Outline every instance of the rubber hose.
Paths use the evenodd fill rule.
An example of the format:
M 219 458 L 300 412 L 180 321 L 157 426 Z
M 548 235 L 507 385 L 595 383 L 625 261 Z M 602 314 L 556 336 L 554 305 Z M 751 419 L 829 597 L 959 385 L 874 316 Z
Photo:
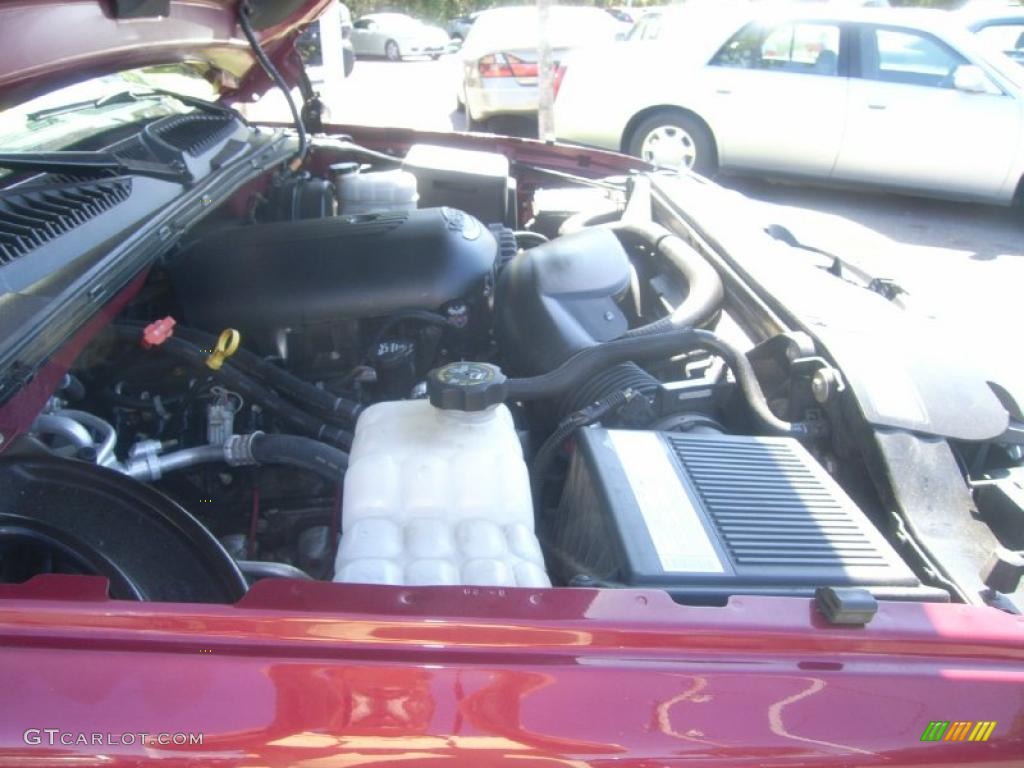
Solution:
M 230 362 L 223 364 L 219 370 L 214 371 L 206 366 L 208 355 L 197 346 L 182 338 L 170 337 L 157 348 L 212 376 L 229 389 L 236 392 L 251 402 L 256 403 L 296 431 L 347 449 L 352 445 L 352 434 L 312 416 L 292 405 L 271 390 L 263 386 L 233 366 Z M 114 325 L 112 330 L 122 338 L 133 341 L 141 340 L 141 329 L 133 326 Z
M 247 454 L 233 454 L 230 446 L 206 445 L 188 448 L 143 460 L 139 460 L 117 467 L 124 473 L 141 480 L 156 480 L 170 472 L 179 471 L 204 464 L 226 462 L 234 466 L 259 465 L 283 465 L 298 468 L 314 473 L 333 484 L 340 484 L 348 465 L 348 455 L 341 450 L 309 438 L 298 436 L 257 432 L 250 435 L 236 437 L 245 447 Z
M 621 240 L 637 239 L 657 252 L 684 278 L 688 287 L 687 296 L 669 315 L 644 326 L 632 329 L 623 335 L 627 338 L 657 333 L 672 329 L 695 327 L 705 323 L 720 310 L 724 296 L 723 284 L 716 270 L 695 250 L 679 237 L 659 225 L 653 223 L 619 222 L 610 227 Z
M 616 208 L 604 208 L 596 211 L 585 211 L 574 214 L 565 220 L 559 228 L 557 235 L 562 236 L 575 233 L 589 227 L 614 223 L 620 219 L 622 212 Z
M 348 454 L 318 441 L 303 437 L 290 435 L 260 433 L 253 436 L 250 449 L 253 459 L 260 464 L 281 464 L 307 470 L 335 483 L 339 483 L 348 465 Z
M 239 348 L 231 358 L 230 364 L 263 381 L 270 386 L 304 404 L 335 418 L 340 418 L 350 425 L 354 423 L 361 409 L 359 404 L 346 398 L 340 397 L 300 379 L 287 371 L 247 350 Z M 184 338 L 200 347 L 212 349 L 216 345 L 217 337 L 200 330 L 179 325 L 175 329 L 175 335 Z
M 676 329 L 668 331 L 618 339 L 587 348 L 579 352 L 553 371 L 530 378 L 509 379 L 507 383 L 507 398 L 513 400 L 533 400 L 555 398 L 574 388 L 613 365 L 631 360 L 657 360 L 698 349 L 710 351 L 722 358 L 733 372 L 742 393 L 760 427 L 766 432 L 777 435 L 804 436 L 811 434 L 811 426 L 802 422 L 790 423 L 779 418 L 772 413 L 749 360 L 744 353 L 712 332 L 695 329 Z
M 298 136 L 298 147 L 291 161 L 292 170 L 297 170 L 305 159 L 309 146 L 308 138 L 305 127 L 291 93 L 291 89 L 263 49 L 256 33 L 252 26 L 250 17 L 251 9 L 248 2 L 242 2 L 238 17 L 238 22 L 249 44 L 252 51 L 262 68 L 282 93 L 290 111 Z
M 238 560 L 236 564 L 250 586 L 256 581 L 267 578 L 284 578 L 304 580 L 313 580 L 309 574 L 297 567 L 289 564 L 268 561 Z

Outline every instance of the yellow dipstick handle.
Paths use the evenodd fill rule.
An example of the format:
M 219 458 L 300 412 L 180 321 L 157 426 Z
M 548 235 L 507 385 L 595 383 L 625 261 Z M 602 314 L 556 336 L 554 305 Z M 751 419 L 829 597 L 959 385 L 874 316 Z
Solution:
M 233 355 L 237 350 L 240 344 L 241 337 L 240 332 L 232 328 L 227 328 L 220 333 L 216 346 L 205 362 L 208 367 L 213 370 L 220 370 L 225 360 Z

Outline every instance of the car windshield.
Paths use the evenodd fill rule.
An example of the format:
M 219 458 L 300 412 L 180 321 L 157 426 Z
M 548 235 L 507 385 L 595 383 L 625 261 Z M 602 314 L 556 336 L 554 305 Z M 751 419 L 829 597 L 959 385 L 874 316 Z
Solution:
M 183 64 L 126 71 L 91 79 L 62 88 L 0 111 L 0 146 L 5 151 L 54 151 L 70 148 L 92 137 L 117 127 L 178 113 L 192 111 L 192 107 L 165 93 L 155 93 L 153 88 L 203 99 L 216 98 L 216 93 L 212 85 L 200 76 L 197 70 Z

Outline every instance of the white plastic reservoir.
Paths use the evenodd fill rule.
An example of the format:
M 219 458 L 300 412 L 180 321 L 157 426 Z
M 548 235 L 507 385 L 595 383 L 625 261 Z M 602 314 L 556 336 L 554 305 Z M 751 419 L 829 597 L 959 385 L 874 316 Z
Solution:
M 419 196 L 417 192 L 417 179 L 411 172 L 396 169 L 396 170 L 362 173 L 357 170 L 336 174 L 335 181 L 341 215 L 357 215 L 370 213 L 415 210 Z
M 534 525 L 528 474 L 510 412 L 503 404 L 478 413 L 443 411 L 422 400 L 377 403 L 359 417 L 344 486 L 342 536 L 336 563 L 334 581 L 404 585 L 477 585 L 539 587 L 550 586 Z

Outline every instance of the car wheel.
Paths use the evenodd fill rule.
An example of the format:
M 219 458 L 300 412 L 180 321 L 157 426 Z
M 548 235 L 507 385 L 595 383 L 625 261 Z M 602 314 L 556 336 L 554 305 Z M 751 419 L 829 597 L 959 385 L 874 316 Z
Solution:
M 441 54 L 431 54 L 430 58 L 432 59 L 430 60 L 436 61 L 440 59 Z
M 466 130 L 472 132 L 487 132 L 489 124 L 488 120 L 483 120 L 474 118 L 467 104 L 465 112 L 466 122 Z
M 467 95 L 463 92 L 463 108 L 465 117 L 466 131 L 485 131 L 487 127 L 487 121 L 478 119 L 474 117 Z
M 714 141 L 709 130 L 702 122 L 692 116 L 677 112 L 661 111 L 646 118 L 633 130 L 626 149 L 629 153 L 659 167 L 690 170 L 705 176 L 713 175 L 717 168 L 717 155 Z
M 387 40 L 385 47 L 385 58 L 389 61 L 399 61 L 401 58 L 401 53 L 398 44 L 393 40 Z

